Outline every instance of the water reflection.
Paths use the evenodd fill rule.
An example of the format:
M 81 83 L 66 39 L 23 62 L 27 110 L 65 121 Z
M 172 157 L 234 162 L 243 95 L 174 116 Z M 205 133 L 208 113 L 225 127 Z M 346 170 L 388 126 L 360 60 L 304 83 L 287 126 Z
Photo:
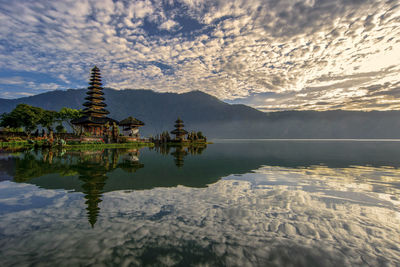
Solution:
M 48 198 L 52 202 L 28 214 L 19 211 L 0 218 L 4 240 L 0 245 L 8 250 L 3 253 L 6 266 L 15 263 L 12 253 L 17 250 L 19 262 L 28 262 L 33 259 L 45 259 L 50 264 L 63 264 L 63 260 L 74 259 L 76 264 L 95 265 L 102 263 L 108 265 L 121 265 L 125 262 L 138 266 L 150 265 L 163 266 L 191 266 L 199 263 L 215 266 L 363 266 L 396 266 L 400 261 L 398 242 L 400 237 L 398 201 L 390 197 L 399 197 L 399 188 L 391 189 L 385 193 L 371 191 L 369 176 L 386 176 L 382 179 L 374 178 L 372 182 L 383 180 L 390 184 L 386 177 L 398 175 L 397 169 L 376 168 L 366 169 L 353 168 L 359 174 L 352 178 L 352 172 L 339 169 L 330 171 L 327 176 L 320 176 L 326 172 L 326 167 L 319 166 L 302 169 L 265 166 L 253 173 L 237 176 L 229 176 L 205 189 L 180 187 L 133 191 L 114 191 L 103 194 L 102 211 L 95 229 L 86 229 L 80 216 L 81 202 L 74 194 L 52 190 L 42 190 L 18 183 L 20 187 L 4 184 L 1 193 L 14 187 L 14 196 L 20 202 L 28 203 L 39 195 L 52 193 Z M 25 242 L 20 242 L 17 237 L 22 238 Z M 362 184 L 358 179 L 366 179 Z
M 120 172 L 113 173 L 114 170 L 121 170 L 131 178 L 136 171 L 144 167 L 144 164 L 139 161 L 140 153 L 138 149 L 115 149 L 93 150 L 74 150 L 68 151 L 60 149 L 45 149 L 40 150 L 25 151 L 14 159 L 15 170 L 12 175 L 15 182 L 33 183 L 45 188 L 53 188 L 54 183 L 59 188 L 83 192 L 84 196 L 89 223 L 94 226 L 100 211 L 99 205 L 102 200 L 102 194 L 107 191 L 105 187 L 109 178 L 119 180 Z M 184 164 L 184 157 L 188 155 L 196 155 L 201 153 L 206 147 L 205 145 L 200 147 L 178 146 L 173 147 L 169 146 L 164 146 L 155 148 L 156 151 L 163 155 L 172 155 L 176 166 L 180 169 Z M 66 186 L 53 180 L 64 180 Z M 136 189 L 128 186 L 122 189 Z M 153 183 L 152 188 L 158 185 Z
M 400 265 L 399 231 L 400 217 L 400 144 L 314 144 L 288 143 L 224 144 L 211 145 L 205 150 L 194 152 L 187 148 L 166 147 L 140 150 L 68 151 L 37 151 L 5 156 L 1 160 L 14 162 L 15 170 L 4 170 L 18 182 L 5 181 L 0 183 L 0 264 L 6 266 L 27 263 L 35 265 L 84 265 L 124 265 L 188 266 L 197 265 L 222 266 L 395 266 Z
M 120 150 L 104 151 L 77 152 L 73 157 L 79 158 L 75 164 L 68 164 L 67 168 L 78 173 L 79 177 L 79 180 L 83 182 L 82 186 L 84 197 L 86 200 L 88 219 L 92 227 L 93 227 L 96 222 L 100 210 L 99 205 L 104 189 L 103 189 L 107 179 L 107 174 L 111 169 L 120 168 L 127 172 L 136 172 L 136 170 L 144 166 L 138 162 L 139 151 L 135 149 L 130 151 L 125 151 L 125 153 L 122 162 L 119 163 L 119 160 L 121 152 Z
M 154 150 L 163 155 L 172 155 L 174 158 L 175 165 L 179 168 L 183 167 L 184 165 L 184 158 L 188 155 L 201 155 L 203 151 L 207 148 L 207 144 L 198 144 L 193 146 L 176 145 L 172 145 L 162 144 L 154 147 Z M 175 150 L 172 153 L 171 150 Z
M 104 150 L 94 151 L 90 150 L 84 151 L 76 151 L 54 150 L 45 149 L 41 151 L 24 152 L 21 157 L 15 157 L 15 166 L 14 181 L 19 182 L 36 182 L 32 179 L 45 176 L 49 174 L 57 174 L 63 177 L 76 176 L 81 183 L 78 187 L 74 187 L 73 189 L 84 193 L 86 208 L 89 222 L 93 227 L 96 222 L 100 210 L 99 206 L 106 182 L 108 177 L 107 173 L 117 168 L 124 170 L 126 172 L 133 173 L 145 166 L 139 162 L 139 149 L 126 149 Z M 39 185 L 42 185 L 39 178 Z

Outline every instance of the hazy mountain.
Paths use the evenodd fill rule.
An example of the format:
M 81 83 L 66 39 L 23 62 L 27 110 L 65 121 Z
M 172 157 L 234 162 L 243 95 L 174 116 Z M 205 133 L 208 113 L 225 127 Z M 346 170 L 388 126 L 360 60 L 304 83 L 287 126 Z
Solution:
M 320 112 L 312 111 L 292 111 L 265 113 L 244 105 L 233 105 L 225 103 L 210 95 L 197 91 L 182 94 L 170 93 L 157 93 L 150 90 L 121 90 L 105 89 L 107 108 L 111 113 L 110 117 L 120 120 L 129 116 L 133 116 L 145 122 L 146 126 L 142 127 L 142 134 L 147 135 L 158 133 L 164 130 L 172 130 L 174 122 L 178 116 L 184 120 L 187 130 L 201 130 L 209 137 L 216 138 L 400 138 L 400 111 L 368 112 L 346 111 L 341 110 Z M 85 95 L 86 89 L 77 89 L 79 90 L 54 91 L 33 96 L 10 100 L 6 99 L 0 99 L 0 113 L 11 111 L 17 104 L 24 103 L 52 110 L 58 110 L 63 107 L 81 108 Z

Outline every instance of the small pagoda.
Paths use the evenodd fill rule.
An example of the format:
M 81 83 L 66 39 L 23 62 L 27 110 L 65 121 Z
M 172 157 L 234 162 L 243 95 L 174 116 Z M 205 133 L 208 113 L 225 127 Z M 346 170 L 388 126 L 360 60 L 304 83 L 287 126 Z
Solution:
M 86 102 L 82 105 L 86 107 L 83 110 L 84 115 L 80 118 L 72 120 L 71 123 L 81 127 L 81 133 L 89 133 L 94 136 L 102 136 L 107 127 L 110 125 L 118 124 L 118 121 L 107 117 L 106 115 L 110 113 L 104 108 L 107 106 L 104 102 L 105 98 L 103 96 L 104 94 L 101 79 L 100 71 L 98 67 L 94 66 L 91 71 L 90 80 L 88 90 L 85 94 L 89 95 L 85 98 Z
M 185 140 L 185 136 L 189 133 L 187 131 L 183 129 L 184 125 L 182 120 L 179 118 L 175 121 L 175 125 L 173 125 L 177 128 L 170 132 L 175 135 L 175 141 L 179 141 L 181 142 Z

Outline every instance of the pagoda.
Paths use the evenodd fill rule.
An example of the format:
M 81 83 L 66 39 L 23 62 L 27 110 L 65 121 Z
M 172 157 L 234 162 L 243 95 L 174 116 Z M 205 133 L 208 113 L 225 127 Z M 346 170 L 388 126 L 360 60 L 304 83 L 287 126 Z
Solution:
M 104 102 L 105 98 L 103 96 L 104 94 L 101 79 L 100 71 L 98 67 L 94 66 L 91 71 L 91 75 L 88 90 L 85 94 L 89 95 L 85 98 L 86 102 L 82 105 L 86 107 L 83 110 L 84 115 L 80 118 L 72 120 L 71 123 L 81 127 L 81 133 L 86 132 L 92 135 L 97 136 L 102 136 L 104 132 L 107 122 L 109 126 L 115 123 L 119 123 L 115 120 L 105 116 L 110 113 L 104 108 L 107 106 Z
M 189 133 L 187 131 L 183 129 L 184 125 L 183 122 L 179 117 L 175 122 L 177 124 L 173 125 L 177 128 L 170 132 L 175 135 L 175 141 L 183 141 L 185 140 L 185 136 Z

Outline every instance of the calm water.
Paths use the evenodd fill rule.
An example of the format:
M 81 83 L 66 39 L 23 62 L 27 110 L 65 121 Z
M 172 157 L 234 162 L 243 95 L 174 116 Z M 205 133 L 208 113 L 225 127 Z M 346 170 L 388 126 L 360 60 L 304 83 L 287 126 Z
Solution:
M 107 149 L 99 151 L 29 151 L 3 150 L 0 154 L 0 266 L 103 266 L 351 266 L 400 266 L 400 142 L 244 141 L 220 141 L 206 148 L 188 149 Z

